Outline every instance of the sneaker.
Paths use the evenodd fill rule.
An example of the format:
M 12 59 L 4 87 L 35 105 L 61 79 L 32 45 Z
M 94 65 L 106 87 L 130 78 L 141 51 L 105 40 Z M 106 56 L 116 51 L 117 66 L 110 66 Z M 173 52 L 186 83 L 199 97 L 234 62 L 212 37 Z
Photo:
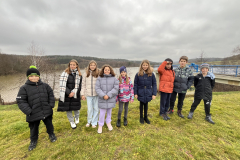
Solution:
M 181 112 L 181 110 L 177 110 L 179 111 L 177 113 L 179 117 L 184 118 L 184 117 Z
M 86 127 L 90 127 L 90 124 L 88 123 L 87 122 Z
M 70 122 L 72 130 L 73 129 L 75 129 L 76 128 L 76 124 L 74 122 Z
M 165 114 L 161 114 L 160 116 L 164 119 L 162 120 L 166 120 L 167 122 L 168 119 Z
M 140 123 L 143 124 L 144 124 L 144 118 L 140 118 Z
M 79 122 L 79 118 L 75 118 L 75 124 L 78 124 Z
M 98 129 L 98 131 L 97 131 L 100 135 L 102 132 L 102 126 L 99 126 Z
M 92 125 L 92 128 L 96 128 L 96 125 Z
M 30 151 L 34 149 L 35 147 L 36 149 L 37 141 L 31 141 L 28 149 Z
M 121 125 L 121 119 L 118 119 L 116 125 L 118 127 L 122 126 Z
M 186 118 L 191 119 L 192 119 L 193 115 L 194 112 L 191 112 L 190 110 L 188 117 Z
M 169 118 L 167 114 L 165 114 L 165 118 L 166 116 L 167 120 L 170 120 L 170 116 Z
M 169 109 L 167 113 L 168 114 L 173 114 L 174 110 L 173 109 Z
M 57 139 L 55 135 L 56 134 L 53 134 L 49 135 L 49 137 L 51 142 L 55 142 Z
M 107 124 L 109 131 L 112 131 L 113 129 L 112 125 L 110 124 L 112 123 L 109 123 Z

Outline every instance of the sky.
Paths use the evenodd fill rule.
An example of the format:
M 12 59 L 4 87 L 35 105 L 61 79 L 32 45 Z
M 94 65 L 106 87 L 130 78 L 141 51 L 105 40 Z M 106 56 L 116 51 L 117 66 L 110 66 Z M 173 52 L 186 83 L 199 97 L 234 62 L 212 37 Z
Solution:
M 32 41 L 36 44 L 40 45 L 45 51 L 45 55 L 69 55 L 88 56 L 104 58 L 117 58 L 133 60 L 140 60 L 147 59 L 151 61 L 160 62 L 167 58 L 171 58 L 175 61 L 185 54 L 190 58 L 198 58 L 203 50 L 206 57 L 226 57 L 231 55 L 234 48 L 240 45 L 240 0 L 177 0 L 173 1 L 169 0 L 67 0 L 0 0 L 0 48 L 2 53 L 11 54 L 20 54 L 25 55 L 29 54 L 28 48 Z

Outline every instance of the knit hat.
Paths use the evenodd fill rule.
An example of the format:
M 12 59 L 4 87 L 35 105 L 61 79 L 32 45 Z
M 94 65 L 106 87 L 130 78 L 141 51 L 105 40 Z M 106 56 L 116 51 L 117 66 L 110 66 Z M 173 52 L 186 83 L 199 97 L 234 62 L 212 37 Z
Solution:
M 123 71 L 127 72 L 127 70 L 125 66 L 121 66 L 123 67 L 120 67 L 119 71 L 120 69 L 120 73 Z
M 206 68 L 209 69 L 209 64 L 205 63 L 204 63 L 200 65 L 200 70 L 202 70 L 202 68 Z
M 167 61 L 168 61 L 173 63 L 172 59 L 168 58 L 164 60 Z
M 32 65 L 31 65 L 27 71 L 26 75 L 27 77 L 27 78 L 31 75 L 35 75 L 40 77 L 40 73 L 37 69 L 36 66 Z

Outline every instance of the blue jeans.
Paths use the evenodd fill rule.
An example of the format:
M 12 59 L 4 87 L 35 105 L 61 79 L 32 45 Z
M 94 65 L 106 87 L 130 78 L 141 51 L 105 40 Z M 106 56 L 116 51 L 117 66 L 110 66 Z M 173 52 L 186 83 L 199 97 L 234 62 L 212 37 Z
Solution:
M 98 106 L 98 96 L 88 96 L 87 98 L 88 114 L 87 120 L 89 124 L 96 125 L 97 125 L 99 111 Z
M 169 93 L 161 92 L 160 107 L 160 114 L 166 114 L 166 113 L 168 110 L 170 103 L 170 101 L 171 93 Z

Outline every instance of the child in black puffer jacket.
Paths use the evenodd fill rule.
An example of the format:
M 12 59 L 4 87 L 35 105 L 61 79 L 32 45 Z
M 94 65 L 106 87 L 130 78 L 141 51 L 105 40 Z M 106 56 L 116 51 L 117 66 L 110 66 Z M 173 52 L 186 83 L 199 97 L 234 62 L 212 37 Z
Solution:
M 26 116 L 26 120 L 29 124 L 30 132 L 30 137 L 31 141 L 29 146 L 29 150 L 33 150 L 36 147 L 38 138 L 40 121 L 42 120 L 46 126 L 49 137 L 51 142 L 55 142 L 57 139 L 54 133 L 54 130 L 52 122 L 52 118 L 53 112 L 52 107 L 53 109 L 55 105 L 55 101 L 52 88 L 47 84 L 42 82 L 40 78 L 40 73 L 35 66 L 30 66 L 30 67 L 27 71 L 27 76 L 28 80 L 26 82 L 20 89 L 17 96 L 17 101 L 19 108 Z

